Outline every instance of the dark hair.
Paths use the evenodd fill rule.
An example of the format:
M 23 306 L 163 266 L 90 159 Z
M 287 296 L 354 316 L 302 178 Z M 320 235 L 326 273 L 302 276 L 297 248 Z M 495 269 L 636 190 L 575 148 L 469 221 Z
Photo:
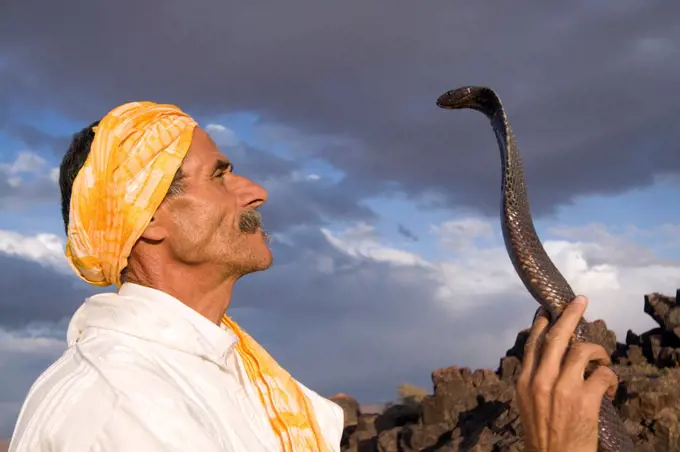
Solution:
M 73 182 L 87 160 L 95 134 L 93 130 L 99 123 L 97 120 L 74 135 L 70 145 L 60 165 L 59 180 L 59 184 L 61 192 L 61 208 L 63 220 L 66 232 L 68 233 L 68 229 Z M 182 184 L 183 174 L 180 167 L 174 176 L 166 197 L 170 197 L 182 193 L 183 188 Z

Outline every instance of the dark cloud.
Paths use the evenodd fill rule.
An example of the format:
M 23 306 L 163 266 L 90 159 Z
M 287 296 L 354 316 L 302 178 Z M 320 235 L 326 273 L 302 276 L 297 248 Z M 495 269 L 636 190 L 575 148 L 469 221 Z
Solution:
M 66 276 L 47 266 L 42 266 L 34 261 L 15 256 L 0 253 L 0 291 L 3 295 L 0 299 L 0 328 L 19 328 L 27 325 L 32 322 L 55 322 L 65 317 L 70 317 L 85 298 L 95 292 L 92 288 L 74 276 Z
M 361 190 L 361 186 L 349 183 L 344 180 L 337 182 L 314 177 L 303 170 L 302 162 L 285 159 L 266 151 L 242 143 L 237 145 L 222 146 L 223 151 L 233 163 L 237 173 L 245 175 L 264 186 L 268 192 L 268 201 L 262 209 L 266 229 L 273 232 L 280 232 L 296 226 L 314 226 L 325 225 L 333 221 L 370 221 L 377 215 L 370 209 L 359 203 L 366 191 Z
M 308 225 L 320 225 L 327 224 L 332 221 L 344 221 L 371 220 L 376 217 L 375 213 L 367 207 L 359 205 L 357 194 L 343 191 L 333 184 L 327 184 L 317 181 L 298 181 L 294 183 L 271 182 L 262 184 L 268 189 L 269 199 L 267 203 L 262 209 L 266 229 L 273 231 L 279 231 L 284 230 L 291 226 Z
M 440 111 L 433 102 L 442 91 L 464 84 L 485 84 L 497 89 L 505 102 L 524 152 L 533 204 L 539 213 L 548 213 L 557 203 L 569 203 L 575 196 L 593 193 L 612 193 L 650 184 L 656 172 L 676 173 L 680 167 L 677 149 L 679 112 L 674 94 L 680 87 L 679 31 L 676 25 L 680 4 L 641 2 L 574 2 L 539 6 L 526 0 L 509 4 L 478 2 L 463 7 L 441 0 L 424 3 L 343 1 L 331 4 L 297 0 L 264 7 L 251 3 L 207 1 L 191 5 L 176 0 L 139 4 L 126 0 L 114 4 L 69 0 L 61 2 L 12 2 L 4 7 L 0 25 L 0 83 L 7 100 L 0 109 L 0 118 L 16 106 L 53 108 L 85 122 L 99 117 L 116 104 L 135 98 L 177 103 L 199 115 L 244 111 L 260 115 L 264 121 L 290 127 L 304 137 L 330 136 L 347 138 L 344 144 L 318 142 L 317 152 L 355 180 L 396 182 L 412 196 L 439 192 L 444 206 L 473 206 L 494 215 L 498 206 L 499 163 L 493 135 L 481 114 Z
M 50 330 L 48 337 L 32 336 L 26 331 L 20 332 L 16 331 L 10 332 L 3 331 L 0 327 L 0 368 L 3 383 L 0 387 L 0 438 L 8 438 L 12 433 L 22 402 L 31 386 L 37 378 L 47 367 L 51 365 L 65 347 L 65 330 L 63 324 L 52 324 L 45 327 Z M 51 340 L 50 336 L 60 336 Z
M 398 224 L 397 228 L 397 232 L 404 237 L 412 241 L 418 241 L 418 238 L 412 231 L 401 224 Z
M 29 124 L 21 123 L 17 123 L 7 125 L 5 131 L 9 136 L 22 142 L 27 145 L 30 149 L 34 150 L 47 151 L 51 154 L 61 157 L 66 151 L 70 142 L 68 137 L 52 135 Z
M 59 201 L 59 193 L 57 184 L 47 177 L 35 177 L 28 181 L 24 181 L 19 185 L 14 185 L 9 182 L 9 178 L 0 171 L 0 208 L 10 210 L 20 210 L 34 203 L 53 203 Z
M 270 179 L 277 179 L 289 177 L 296 171 L 300 169 L 299 162 L 288 160 L 266 151 L 243 143 L 233 146 L 220 146 L 221 149 L 232 162 L 237 173 L 246 175 L 250 178 L 259 182 L 265 182 Z

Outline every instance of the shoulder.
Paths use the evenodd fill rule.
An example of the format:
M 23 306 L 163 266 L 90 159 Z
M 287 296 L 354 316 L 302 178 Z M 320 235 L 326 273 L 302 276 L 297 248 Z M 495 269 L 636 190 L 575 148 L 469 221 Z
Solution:
M 29 391 L 15 428 L 13 443 L 17 452 L 47 449 L 57 451 L 87 451 L 90 446 L 98 441 L 108 441 L 107 437 L 120 435 L 123 430 L 129 430 L 125 437 L 133 438 L 156 429 L 176 429 L 182 433 L 191 428 L 191 421 L 201 418 L 178 387 L 161 370 L 161 366 L 152 359 L 139 351 L 131 344 L 101 337 L 95 340 L 72 346 L 38 378 Z M 102 450 L 119 450 L 105 447 Z M 157 450 L 149 445 L 149 451 Z

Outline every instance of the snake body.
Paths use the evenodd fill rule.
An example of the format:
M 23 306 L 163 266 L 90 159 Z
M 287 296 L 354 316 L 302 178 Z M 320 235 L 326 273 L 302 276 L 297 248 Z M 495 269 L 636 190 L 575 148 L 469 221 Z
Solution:
M 506 249 L 515 270 L 533 298 L 549 312 L 553 323 L 575 295 L 573 290 L 547 254 L 538 236 L 533 223 L 519 150 L 502 104 L 495 91 L 486 87 L 466 86 L 442 94 L 437 100 L 437 106 L 444 109 L 472 109 L 481 112 L 490 120 L 500 151 L 502 163 L 502 200 L 501 225 Z M 605 396 L 602 402 L 599 418 L 598 447 L 600 452 L 634 452 L 634 446 L 617 411 L 609 398 Z M 585 328 L 586 321 L 582 318 L 575 332 L 575 340 L 580 341 L 594 342 Z

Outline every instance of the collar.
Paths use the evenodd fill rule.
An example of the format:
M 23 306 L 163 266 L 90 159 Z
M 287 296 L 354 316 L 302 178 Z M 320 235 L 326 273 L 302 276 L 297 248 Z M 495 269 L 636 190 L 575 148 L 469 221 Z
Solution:
M 177 299 L 159 290 L 131 283 L 124 283 L 118 293 L 104 293 L 88 298 L 75 313 L 68 327 L 67 338 L 69 347 L 74 345 L 88 328 L 106 329 L 160 344 L 172 349 L 202 357 L 223 366 L 227 356 L 232 350 L 238 339 L 232 331 L 216 325 L 200 314 Z

